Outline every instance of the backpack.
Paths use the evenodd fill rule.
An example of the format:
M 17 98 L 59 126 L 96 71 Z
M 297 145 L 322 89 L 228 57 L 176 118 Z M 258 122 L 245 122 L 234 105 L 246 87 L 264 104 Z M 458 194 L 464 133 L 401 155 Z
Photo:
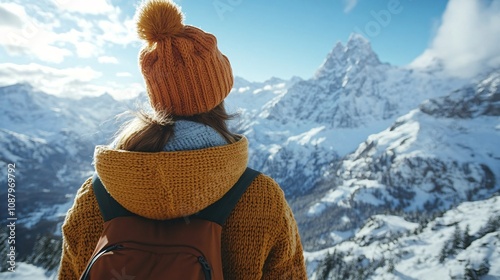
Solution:
M 251 169 L 247 168 L 236 184 L 219 200 L 198 213 L 186 218 L 162 221 L 144 218 L 130 212 L 123 207 L 109 195 L 97 175 L 93 176 L 92 183 L 94 191 L 104 222 L 103 231 L 90 260 L 80 279 L 142 280 L 147 279 L 223 279 L 221 251 L 221 237 L 222 227 L 243 194 L 259 172 Z

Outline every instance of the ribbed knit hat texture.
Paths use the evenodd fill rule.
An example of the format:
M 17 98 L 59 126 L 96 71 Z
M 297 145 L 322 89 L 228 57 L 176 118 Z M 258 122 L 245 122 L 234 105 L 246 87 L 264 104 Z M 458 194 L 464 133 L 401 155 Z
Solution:
M 229 93 L 233 84 L 233 76 L 230 61 L 218 50 L 216 37 L 193 26 L 183 25 L 183 16 L 178 6 L 170 0 L 145 0 L 138 12 L 137 29 L 139 37 L 147 42 L 141 50 L 139 56 L 139 63 L 146 83 L 147 91 L 151 105 L 156 110 L 164 110 L 176 116 L 190 116 L 210 111 L 222 102 Z

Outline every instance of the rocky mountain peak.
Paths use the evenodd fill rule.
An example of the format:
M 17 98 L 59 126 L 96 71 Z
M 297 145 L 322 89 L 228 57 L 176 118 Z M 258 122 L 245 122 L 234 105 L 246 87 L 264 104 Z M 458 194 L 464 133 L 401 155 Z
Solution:
M 322 79 L 331 77 L 333 75 L 338 75 L 340 73 L 345 73 L 354 67 L 378 66 L 381 63 L 378 57 L 371 47 L 370 42 L 362 36 L 357 34 L 351 34 L 345 46 L 339 41 L 327 56 L 325 60 L 316 73 L 315 79 Z
M 4 98 L 28 98 L 32 95 L 31 93 L 36 90 L 32 87 L 32 85 L 28 83 L 18 83 L 16 84 L 0 87 L 0 95 Z

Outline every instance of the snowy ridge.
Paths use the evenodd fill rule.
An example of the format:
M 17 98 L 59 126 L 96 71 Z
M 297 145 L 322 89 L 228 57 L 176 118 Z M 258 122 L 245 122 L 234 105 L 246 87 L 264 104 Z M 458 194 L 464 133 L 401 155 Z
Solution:
M 349 262 L 355 262 L 358 269 L 366 268 L 360 276 L 364 279 L 449 279 L 456 276 L 460 280 L 467 272 L 471 274 L 471 270 L 479 271 L 481 267 L 488 267 L 485 279 L 500 279 L 500 249 L 500 197 L 495 197 L 483 201 L 467 202 L 461 203 L 457 208 L 447 211 L 441 216 L 421 225 L 403 220 L 403 218 L 385 215 L 378 215 L 368 221 L 354 238 L 344 242 L 332 248 L 312 253 L 306 253 L 306 258 L 309 264 L 309 274 L 311 280 L 321 279 L 325 265 L 325 256 L 330 256 L 335 253 L 343 255 L 344 264 L 336 264 L 337 273 L 343 270 L 343 266 L 347 267 Z M 446 252 L 452 241 L 457 242 L 454 252 Z M 332 272 L 328 279 L 336 279 L 342 274 L 336 274 Z M 342 279 L 356 279 L 352 270 L 351 274 Z M 371 267 L 375 263 L 379 265 Z
M 250 145 L 251 154 L 250 165 L 272 175 L 283 187 L 288 197 L 292 198 L 306 193 L 323 178 L 328 166 L 352 151 L 371 134 L 379 132 L 386 128 L 400 116 L 415 108 L 424 100 L 445 95 L 461 86 L 465 81 L 449 78 L 439 74 L 400 68 L 381 63 L 367 40 L 358 35 L 353 35 L 345 45 L 338 43 L 312 79 L 307 80 L 293 79 L 287 82 L 277 79 L 272 79 L 262 84 L 248 82 L 241 79 L 236 80 L 235 87 L 226 102 L 230 108 L 243 108 L 239 122 L 235 123 L 236 130 L 246 134 L 251 140 Z
M 43 280 L 56 279 L 55 275 L 49 276 L 45 275 L 48 273 L 44 269 L 33 265 L 21 262 L 22 263 L 17 263 L 16 272 L 4 272 L 0 273 L 0 278 L 7 280 L 25 280 L 29 279 L 38 280 Z
M 433 272 L 438 271 L 442 277 L 453 276 L 462 277 L 467 269 L 471 273 L 482 265 L 498 263 L 500 252 L 498 248 L 500 227 L 498 194 L 500 190 L 498 179 L 500 175 L 500 151 L 497 147 L 500 140 L 499 118 L 500 114 L 500 74 L 494 72 L 475 85 L 467 86 L 446 96 L 426 101 L 420 107 L 401 117 L 389 128 L 377 134 L 371 135 L 358 148 L 355 152 L 347 156 L 334 171 L 328 188 L 322 191 L 323 195 L 318 199 L 311 200 L 298 217 L 299 222 L 306 228 L 311 225 L 307 218 L 324 221 L 339 216 L 329 227 L 316 228 L 314 238 L 310 239 L 307 233 L 303 235 L 306 249 L 333 247 L 326 252 L 355 252 L 352 258 L 341 255 L 347 262 L 358 257 L 365 259 L 366 272 L 374 279 L 403 279 L 418 275 L 417 279 L 434 278 Z M 454 258 L 442 260 L 429 265 L 429 259 L 436 260 L 440 252 L 426 252 L 433 248 L 447 246 L 443 254 L 455 251 L 446 241 L 455 228 L 443 229 L 443 233 L 432 232 L 441 222 L 440 218 L 429 224 L 432 230 L 423 233 L 425 237 L 409 237 L 410 241 L 392 238 L 402 232 L 411 236 L 416 227 L 422 229 L 427 218 L 453 208 L 462 202 L 488 199 L 486 206 L 466 214 L 461 212 L 483 204 L 469 202 L 461 204 L 457 209 L 448 211 L 445 217 L 455 220 L 444 225 L 455 225 L 459 220 L 462 233 L 470 222 L 470 234 L 482 236 L 467 246 Z M 481 235 L 477 233 L 480 227 L 486 227 L 485 222 L 497 224 L 490 234 Z M 317 275 L 311 279 L 319 279 L 320 271 L 312 268 L 315 262 L 312 257 L 310 267 Z M 471 226 L 477 216 L 481 216 L 481 226 Z M 336 258 L 324 253 L 317 255 L 323 260 Z M 410 223 L 402 218 L 409 217 L 421 223 Z M 490 269 L 488 275 L 499 275 L 500 271 Z M 376 213 L 395 213 L 401 217 L 382 215 Z M 362 248 L 377 243 L 377 249 Z M 372 251 L 382 252 L 380 257 L 373 255 Z M 401 270 L 397 273 L 399 260 L 401 260 Z M 421 268 L 424 272 L 411 270 Z M 427 254 L 423 259 L 418 257 Z M 421 241 L 416 243 L 415 238 Z
M 395 211 L 431 213 L 448 209 L 461 201 L 483 199 L 489 197 L 500 189 L 498 181 L 500 174 L 500 152 L 497 148 L 500 141 L 500 132 L 498 128 L 498 112 L 498 99 L 500 95 L 499 83 L 500 78 L 496 72 L 474 87 L 467 87 L 450 95 L 468 92 L 471 97 L 461 99 L 462 106 L 470 108 L 488 108 L 484 113 L 468 119 L 441 117 L 448 114 L 445 108 L 456 109 L 456 105 L 446 106 L 449 96 L 425 102 L 421 107 L 425 108 L 426 104 L 433 104 L 442 108 L 438 117 L 430 115 L 419 109 L 414 110 L 398 119 L 392 126 L 381 132 L 370 136 L 356 151 L 345 158 L 330 176 L 330 188 L 323 192 L 322 197 L 309 203 L 309 207 L 301 213 L 301 220 L 307 221 L 307 217 L 330 216 L 337 216 L 349 209 L 360 209 L 361 213 L 356 215 L 356 221 L 349 220 L 349 226 L 345 223 L 335 223 L 330 230 L 352 230 L 361 222 L 379 209 Z M 320 240 L 324 245 L 337 243 L 335 236 L 328 236 L 324 230 L 324 236 Z M 475 100 L 483 100 L 479 104 Z M 314 240 L 314 244 L 318 244 L 318 240 Z
M 129 104 L 117 102 L 108 94 L 104 94 L 98 97 L 88 97 L 78 100 L 57 97 L 37 90 L 28 84 L 17 84 L 10 86 L 0 87 L 0 95 L 7 106 L 0 107 L 0 123 L 2 123 L 2 128 L 8 130 L 27 135 L 42 138 L 50 142 L 60 142 L 62 137 L 71 139 L 75 136 L 92 138 L 101 136 L 96 136 L 96 132 L 104 130 L 102 125 L 111 119 L 117 113 L 126 109 Z
M 56 221 L 61 219 L 68 208 L 76 189 L 90 173 L 93 169 L 90 164 L 94 146 L 98 143 L 107 143 L 111 134 L 116 128 L 116 123 L 112 120 L 113 116 L 126 108 L 129 103 L 119 103 L 107 94 L 97 97 L 90 97 L 79 100 L 61 98 L 44 93 L 35 89 L 30 84 L 18 84 L 0 88 L 0 96 L 5 104 L 0 109 L 0 142 L 3 148 L 0 152 L 0 167 L 4 168 L 9 163 L 16 163 L 16 175 L 22 188 L 22 195 L 18 201 L 18 212 L 19 224 L 29 228 L 35 226 L 41 221 Z M 2 198 L 6 195 L 4 188 L 0 193 Z M 5 182 L 6 178 L 1 178 L 0 182 Z M 7 213 L 1 213 L 2 218 Z
M 333 128 L 350 128 L 367 127 L 375 121 L 392 120 L 414 108 L 423 101 L 427 99 L 444 95 L 462 85 L 463 81 L 428 73 L 401 68 L 381 63 L 376 55 L 372 50 L 368 41 L 358 35 L 353 35 L 345 46 L 338 43 L 317 72 L 313 79 L 300 82 L 293 86 L 283 98 L 270 109 L 269 118 L 281 120 L 288 119 L 293 116 L 300 120 L 307 120 L 328 125 Z

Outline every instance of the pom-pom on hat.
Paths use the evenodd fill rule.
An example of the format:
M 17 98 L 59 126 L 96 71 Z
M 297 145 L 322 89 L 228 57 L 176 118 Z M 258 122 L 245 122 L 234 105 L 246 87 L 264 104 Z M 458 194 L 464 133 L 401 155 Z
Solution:
M 139 37 L 147 42 L 139 53 L 139 63 L 146 83 L 147 91 L 151 105 L 157 111 L 166 111 L 176 116 L 190 116 L 210 111 L 222 102 L 229 93 L 233 84 L 233 76 L 229 59 L 218 50 L 216 37 L 196 27 L 183 24 L 183 15 L 176 4 L 168 0 L 145 0 L 139 9 L 137 17 L 137 29 Z

